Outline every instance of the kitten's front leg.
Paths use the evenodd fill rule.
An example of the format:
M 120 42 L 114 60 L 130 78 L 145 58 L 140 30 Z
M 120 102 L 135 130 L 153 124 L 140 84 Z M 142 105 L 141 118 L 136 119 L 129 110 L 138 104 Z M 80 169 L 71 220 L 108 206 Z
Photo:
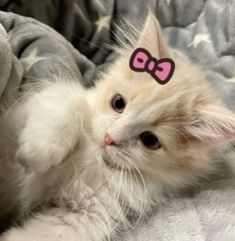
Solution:
M 83 214 L 82 213 L 70 213 L 64 210 L 60 209 L 54 209 L 48 213 L 35 216 L 34 218 L 24 224 L 23 227 L 13 228 L 8 231 L 0 237 L 0 241 L 103 241 L 109 233 L 110 229 L 107 227 L 109 220 L 104 218 L 98 213 Z
M 15 157 L 28 168 L 35 171 L 42 173 L 46 172 L 51 167 L 60 163 L 76 145 L 83 131 L 83 119 L 85 115 L 84 112 L 87 111 L 86 103 L 83 91 L 79 84 L 71 84 L 55 83 L 48 86 L 28 99 L 20 108 L 26 112 L 25 126 L 21 132 L 18 141 L 19 147 Z

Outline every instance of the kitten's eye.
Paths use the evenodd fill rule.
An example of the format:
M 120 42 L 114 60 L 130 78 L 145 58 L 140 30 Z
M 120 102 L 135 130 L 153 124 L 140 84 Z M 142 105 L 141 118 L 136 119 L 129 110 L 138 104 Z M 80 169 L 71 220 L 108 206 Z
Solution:
M 140 139 L 144 146 L 150 149 L 158 149 L 162 146 L 161 145 L 158 139 L 155 135 L 148 131 L 144 132 L 140 134 Z
M 124 99 L 123 98 L 120 94 L 115 94 L 117 95 L 114 95 L 111 101 L 111 105 L 113 109 L 119 113 L 122 113 L 125 108 L 126 104 Z

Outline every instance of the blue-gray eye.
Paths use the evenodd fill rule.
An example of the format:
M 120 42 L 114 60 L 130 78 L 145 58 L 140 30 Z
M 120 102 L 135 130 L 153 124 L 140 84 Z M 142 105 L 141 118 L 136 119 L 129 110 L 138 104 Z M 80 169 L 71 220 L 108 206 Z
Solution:
M 111 101 L 111 105 L 114 110 L 119 113 L 122 113 L 126 106 L 126 104 L 124 98 L 119 94 L 115 94 L 117 95 L 114 95 Z
M 158 149 L 162 146 L 161 145 L 158 138 L 152 133 L 150 131 L 146 131 L 140 134 L 140 139 L 144 146 L 150 149 Z

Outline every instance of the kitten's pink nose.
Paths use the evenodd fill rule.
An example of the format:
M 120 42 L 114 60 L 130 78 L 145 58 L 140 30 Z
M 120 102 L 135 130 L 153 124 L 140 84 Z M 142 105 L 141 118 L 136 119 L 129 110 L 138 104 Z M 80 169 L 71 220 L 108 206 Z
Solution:
M 104 143 L 106 145 L 116 145 L 115 141 L 112 139 L 108 133 L 105 134 Z

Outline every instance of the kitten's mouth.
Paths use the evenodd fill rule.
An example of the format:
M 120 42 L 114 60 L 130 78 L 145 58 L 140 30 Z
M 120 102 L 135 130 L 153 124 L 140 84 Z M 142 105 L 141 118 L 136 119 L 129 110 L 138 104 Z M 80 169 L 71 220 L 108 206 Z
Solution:
M 106 152 L 104 152 L 102 156 L 103 158 L 104 163 L 105 163 L 108 168 L 117 170 L 121 170 L 124 169 L 117 164 L 117 163 L 112 160 Z
M 110 163 L 112 162 L 108 159 L 107 158 L 103 158 L 104 163 L 110 168 L 116 168 L 117 166 L 117 164 Z

